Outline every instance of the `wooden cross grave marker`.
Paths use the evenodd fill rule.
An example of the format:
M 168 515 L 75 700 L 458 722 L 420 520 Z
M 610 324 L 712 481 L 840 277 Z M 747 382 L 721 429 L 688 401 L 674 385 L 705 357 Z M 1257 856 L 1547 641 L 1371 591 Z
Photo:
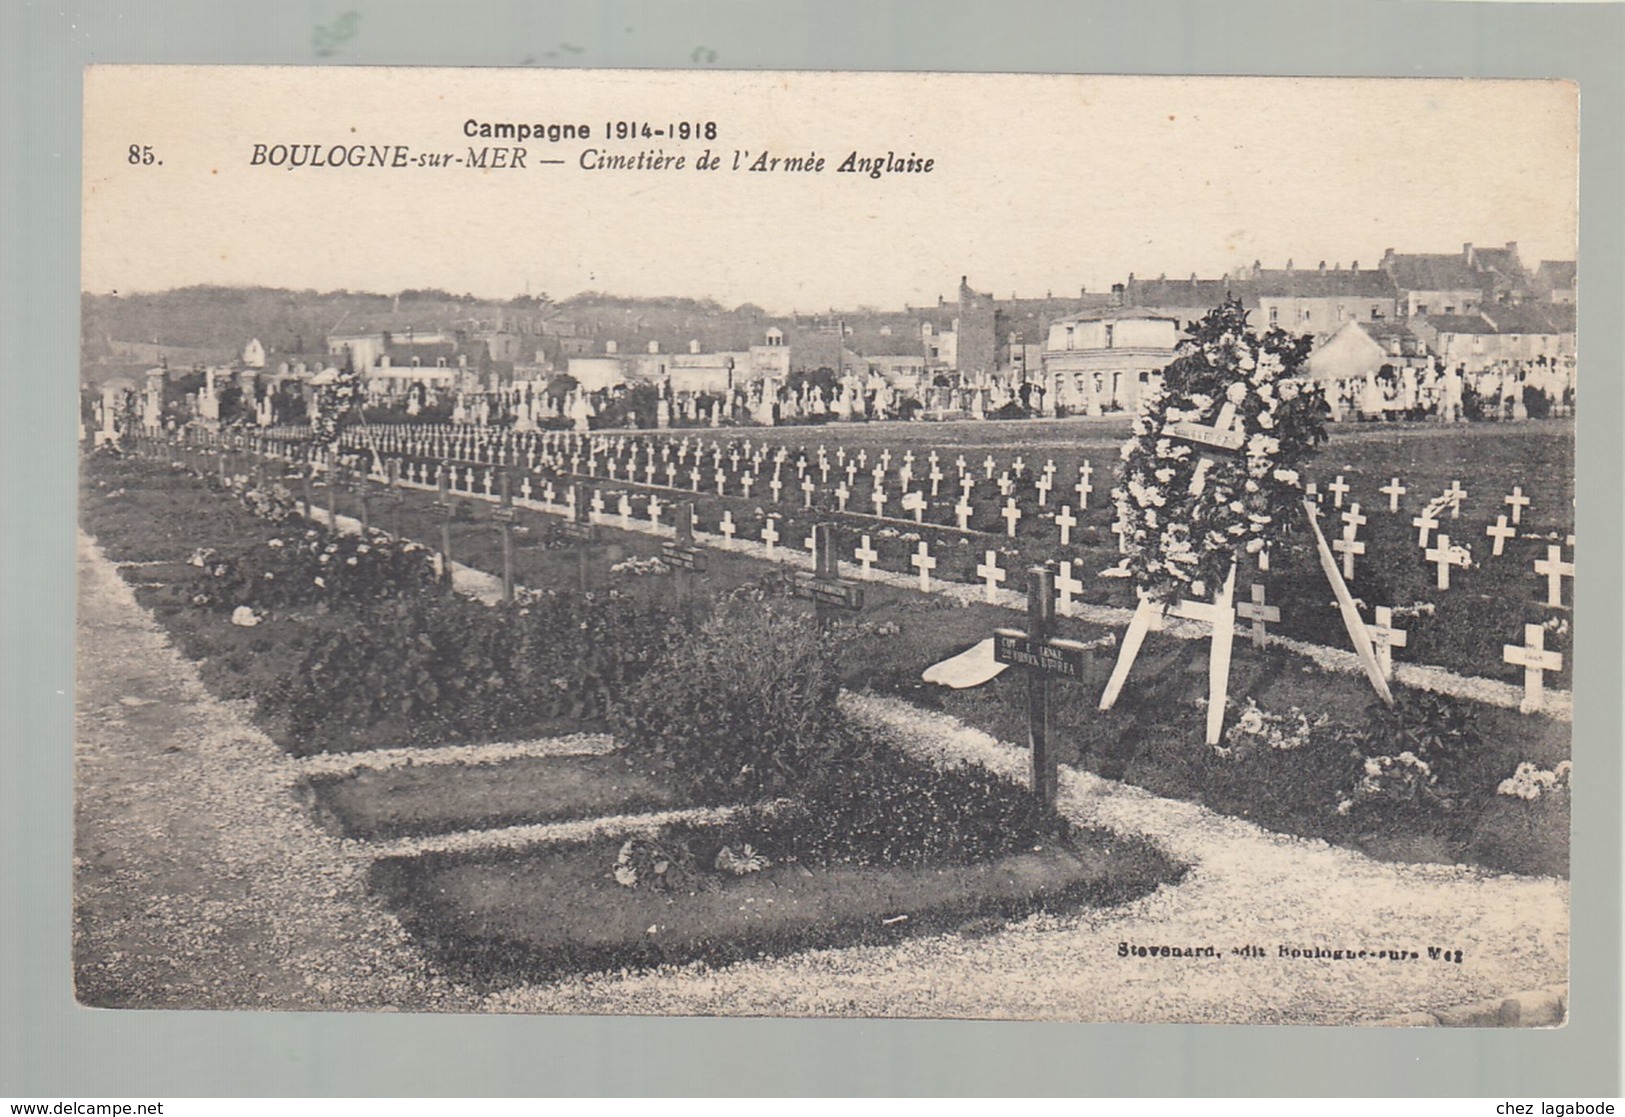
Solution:
M 1078 522 L 1069 506 L 1063 505 L 1055 516 L 1055 522 L 1060 530 L 1060 542 L 1062 546 L 1069 546 L 1071 530 Z
M 998 553 L 990 549 L 985 552 L 985 562 L 976 566 L 976 575 L 984 580 L 984 600 L 991 604 L 995 602 L 999 584 L 1007 579 L 1007 573 L 997 565 Z
M 873 580 L 872 564 L 879 558 L 878 553 L 871 545 L 870 536 L 866 534 L 861 536 L 860 546 L 855 550 L 855 556 L 860 563 L 860 575 L 865 580 Z
M 706 568 L 706 552 L 695 544 L 693 531 L 694 507 L 693 502 L 681 502 L 675 508 L 675 539 L 662 545 L 662 559 L 673 568 L 678 605 L 687 606 L 692 598 L 692 580 L 694 574 L 704 572 Z
M 437 471 L 437 498 L 430 505 L 440 514 L 439 531 L 441 544 L 440 551 L 441 572 L 446 588 L 450 590 L 452 583 L 452 561 L 450 547 L 450 526 L 454 512 L 454 506 L 450 496 L 448 469 L 443 464 Z
M 775 519 L 768 517 L 764 523 L 761 533 L 761 538 L 766 547 L 767 554 L 771 556 L 774 552 L 776 544 L 780 537 L 776 527 Z
M 1537 624 L 1526 624 L 1524 645 L 1503 645 L 1504 662 L 1525 668 L 1524 689 L 1525 695 L 1519 708 L 1523 713 L 1539 711 L 1544 706 L 1544 672 L 1561 670 L 1562 654 L 1544 649 L 1544 626 Z
M 1335 508 L 1342 508 L 1346 495 L 1350 492 L 1350 488 L 1345 481 L 1344 476 L 1339 473 L 1333 483 L 1327 486 L 1327 491 L 1333 494 Z
M 1504 503 L 1511 507 L 1511 521 L 1514 526 L 1521 525 L 1521 511 L 1531 503 L 1530 499 L 1523 494 L 1520 486 L 1514 486 L 1512 493 L 1504 499 Z
M 1073 576 L 1073 562 L 1066 560 L 1059 563 L 1059 572 L 1055 583 L 1058 596 L 1059 610 L 1062 616 L 1070 618 L 1074 615 L 1073 602 L 1074 596 L 1083 593 L 1084 583 Z
M 910 562 L 919 572 L 919 588 L 922 593 L 930 591 L 930 572 L 938 565 L 938 560 L 930 556 L 927 541 L 920 540 L 916 554 L 910 558 Z
M 1267 647 L 1269 638 L 1265 623 L 1277 623 L 1281 619 L 1278 606 L 1266 604 L 1266 586 L 1254 582 L 1250 588 L 1250 601 L 1239 603 L 1236 607 L 1236 613 L 1242 619 L 1250 622 L 1249 634 L 1255 649 L 1262 650 Z
M 1440 533 L 1436 539 L 1436 547 L 1426 550 L 1425 555 L 1428 562 L 1435 564 L 1437 568 L 1437 578 L 1436 585 L 1439 590 L 1444 591 L 1449 589 L 1449 571 L 1452 566 L 1469 566 L 1469 560 L 1455 548 L 1451 547 L 1448 534 Z
M 599 538 L 599 527 L 592 522 L 585 484 L 577 481 L 571 488 L 570 507 L 571 515 L 561 526 L 562 535 L 576 541 L 578 554 L 578 579 L 581 592 L 586 593 L 591 591 L 591 567 L 593 546 Z
M 1535 561 L 1534 566 L 1535 573 L 1546 577 L 1548 585 L 1547 606 L 1553 608 L 1563 608 L 1562 599 L 1562 580 L 1565 576 L 1573 579 L 1576 570 L 1572 562 L 1565 563 L 1561 559 L 1561 548 L 1556 545 L 1549 545 L 1546 559 Z
M 1384 678 L 1393 679 L 1392 649 L 1398 647 L 1406 647 L 1408 642 L 1408 633 L 1393 626 L 1392 607 L 1378 606 L 1375 610 L 1375 621 L 1366 628 L 1374 648 L 1376 657 Z
M 1016 500 L 1012 497 L 1007 500 L 1006 507 L 1000 512 L 1001 516 L 1007 520 L 1007 537 L 1015 538 L 1017 524 L 1022 516 L 1021 510 L 1017 507 Z
M 960 501 L 955 505 L 954 509 L 957 525 L 961 531 L 969 531 L 969 521 L 974 509 L 962 496 Z
M 816 616 L 821 627 L 829 627 L 835 610 L 855 612 L 862 609 L 864 601 L 863 587 L 854 582 L 841 578 L 839 574 L 839 561 L 835 548 L 835 529 L 833 524 L 821 523 L 813 526 L 814 571 L 809 575 L 803 572 L 796 575 L 796 595 L 813 601 Z
M 1246 431 L 1236 422 L 1236 407 L 1227 401 L 1221 408 L 1212 425 L 1205 425 L 1192 420 L 1183 420 L 1165 425 L 1162 432 L 1165 437 L 1192 444 L 1204 450 L 1221 452 L 1232 455 L 1240 455 L 1246 443 Z M 1206 483 L 1206 475 L 1217 462 L 1210 453 L 1199 453 L 1196 467 L 1190 482 L 1189 493 L 1194 496 L 1203 493 Z
M 1079 506 L 1081 510 L 1088 510 L 1088 496 L 1095 490 L 1090 481 L 1093 470 L 1091 463 L 1085 459 L 1079 467 L 1080 479 L 1074 490 L 1079 494 Z
M 915 523 L 923 523 L 923 514 L 927 503 L 923 492 L 916 490 L 910 490 L 903 495 L 901 505 L 904 510 L 913 512 Z
M 1049 748 L 1050 724 L 1050 682 L 1052 675 L 1078 683 L 1086 680 L 1092 658 L 1092 645 L 1055 637 L 1054 574 L 1044 566 L 1030 568 L 1028 576 L 1028 630 L 996 628 L 994 635 L 994 662 L 1024 668 L 1028 675 L 1028 721 L 1033 795 L 1046 808 L 1054 805 L 1058 779 L 1057 759 Z
M 500 477 L 500 504 L 492 511 L 492 518 L 499 526 L 502 562 L 502 586 L 504 603 L 512 604 L 514 600 L 514 583 L 512 533 L 516 512 L 513 502 L 509 472 L 503 470 Z
M 1463 501 L 1468 494 L 1461 487 L 1459 480 L 1452 480 L 1450 488 L 1443 494 L 1449 501 L 1452 521 L 1458 519 Z
M 1506 514 L 1499 514 L 1496 523 L 1487 527 L 1486 534 L 1493 539 L 1492 557 L 1502 557 L 1505 543 L 1508 539 L 1515 538 L 1517 534 L 1516 528 L 1509 526 Z

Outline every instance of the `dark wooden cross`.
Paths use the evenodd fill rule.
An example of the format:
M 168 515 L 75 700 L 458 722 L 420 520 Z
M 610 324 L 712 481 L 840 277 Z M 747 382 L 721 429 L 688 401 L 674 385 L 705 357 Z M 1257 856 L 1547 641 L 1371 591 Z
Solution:
M 830 626 L 836 609 L 854 612 L 863 609 L 864 595 L 863 586 L 839 576 L 839 563 L 835 548 L 834 524 L 816 524 L 813 529 L 815 568 L 811 574 L 799 573 L 796 577 L 796 595 L 813 601 L 817 620 L 822 629 Z
M 586 485 L 580 481 L 573 484 L 573 516 L 560 526 L 565 537 L 576 540 L 579 559 L 579 583 L 581 592 L 586 593 L 591 591 L 591 566 L 593 546 L 598 538 L 598 527 L 591 522 Z
M 358 506 L 358 518 L 360 523 L 362 538 L 365 539 L 370 528 L 368 493 L 369 484 L 365 466 L 358 466 L 348 475 L 349 487 L 356 497 Z
M 440 549 L 443 581 L 448 591 L 452 588 L 452 560 L 450 548 L 450 526 L 454 512 L 454 504 L 450 498 L 449 479 L 449 467 L 443 463 L 437 468 L 437 498 L 430 506 L 440 513 L 439 529 L 441 545 Z
M 1057 763 L 1048 746 L 1050 722 L 1050 680 L 1053 675 L 1075 682 L 1084 682 L 1093 653 L 1092 646 L 1055 636 L 1054 574 L 1048 567 L 1036 566 L 1028 571 L 1028 630 L 995 628 L 994 653 L 995 662 L 1023 668 L 1028 672 L 1028 716 L 1032 771 L 1032 792 L 1043 806 L 1053 807 L 1056 795 Z
M 693 575 L 706 570 L 706 552 L 695 544 L 693 530 L 694 506 L 692 502 L 681 502 L 675 506 L 675 540 L 662 545 L 662 559 L 674 569 L 676 594 L 679 605 L 686 607 L 692 599 Z
M 500 491 L 500 503 L 492 514 L 493 521 L 498 524 L 501 538 L 503 602 L 512 604 L 514 597 L 513 551 L 512 536 L 516 513 L 512 497 L 510 475 L 504 468 L 499 475 Z

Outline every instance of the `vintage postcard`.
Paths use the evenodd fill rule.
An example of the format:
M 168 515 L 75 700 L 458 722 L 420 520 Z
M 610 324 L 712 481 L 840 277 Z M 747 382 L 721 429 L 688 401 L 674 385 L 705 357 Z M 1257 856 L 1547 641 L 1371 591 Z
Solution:
M 1550 1027 L 1567 1020 L 1572 718 L 1578 93 L 1566 82 L 846 73 L 99 66 L 85 72 L 74 970 L 78 1001 L 96 1007 Z

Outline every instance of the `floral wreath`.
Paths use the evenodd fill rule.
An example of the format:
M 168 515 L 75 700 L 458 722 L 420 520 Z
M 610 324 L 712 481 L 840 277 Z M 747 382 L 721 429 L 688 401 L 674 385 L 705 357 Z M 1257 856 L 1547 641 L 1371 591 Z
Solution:
M 1129 439 L 1123 446 L 1120 484 L 1113 491 L 1127 556 L 1122 564 L 1144 596 L 1163 601 L 1215 592 L 1243 554 L 1255 554 L 1290 534 L 1303 498 L 1300 470 L 1326 439 L 1324 422 L 1329 411 L 1320 388 L 1305 378 L 1302 370 L 1313 341 L 1273 329 L 1261 339 L 1247 327 L 1247 312 L 1232 298 L 1189 327 L 1157 390 L 1143 399 Z
M 311 436 L 315 445 L 336 452 L 340 434 L 340 428 L 346 418 L 353 412 L 359 416 L 360 373 L 351 366 L 338 371 L 332 382 L 320 386 L 316 391 L 311 422 Z

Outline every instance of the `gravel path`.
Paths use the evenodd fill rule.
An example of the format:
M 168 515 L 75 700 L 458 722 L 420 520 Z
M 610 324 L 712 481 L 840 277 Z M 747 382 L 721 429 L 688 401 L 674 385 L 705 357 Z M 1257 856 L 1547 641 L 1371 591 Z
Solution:
M 295 795 L 300 766 L 248 723 L 243 709 L 211 697 L 92 544 L 82 539 L 80 565 L 75 962 L 81 1001 L 106 1006 L 450 1010 L 593 1013 L 889 1016 L 1282 1023 L 1370 1022 L 1414 1010 L 1440 1009 L 1567 981 L 1568 883 L 1557 880 L 1493 875 L 1460 867 L 1385 864 L 1321 843 L 1272 834 L 1244 822 L 1069 770 L 1061 772 L 1062 807 L 1072 818 L 1120 832 L 1149 835 L 1193 867 L 1184 882 L 1117 909 L 1033 918 L 989 936 L 931 936 L 890 947 L 829 950 L 714 970 L 693 966 L 622 977 L 587 977 L 482 996 L 437 974 L 363 886 L 373 848 L 318 831 Z M 888 699 L 852 695 L 850 712 L 897 728 L 912 749 L 946 758 L 972 757 L 1013 775 L 1023 775 L 1025 754 L 955 721 Z M 1406 961 L 1282 957 L 1282 948 L 1418 952 Z M 1218 957 L 1121 956 L 1122 944 L 1217 948 Z M 1428 947 L 1462 951 L 1461 963 L 1429 960 Z M 1230 953 L 1244 945 L 1262 948 L 1257 958 Z

